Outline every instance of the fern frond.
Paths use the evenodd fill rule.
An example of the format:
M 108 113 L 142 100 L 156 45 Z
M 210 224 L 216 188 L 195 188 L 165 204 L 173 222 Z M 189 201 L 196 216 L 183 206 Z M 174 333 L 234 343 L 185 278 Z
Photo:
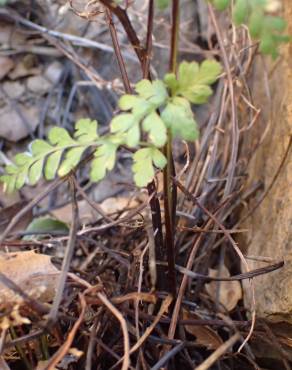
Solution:
M 248 26 L 251 36 L 255 39 L 259 39 L 259 50 L 264 54 L 268 54 L 275 58 L 278 54 L 279 46 L 283 43 L 291 41 L 291 37 L 287 35 L 283 35 L 287 25 L 286 21 L 282 18 L 274 15 L 274 13 L 278 11 L 278 3 L 270 0 L 236 0 L 234 6 L 232 15 L 235 24 L 238 25 L 244 24 Z M 224 10 L 230 5 L 231 1 L 229 0 L 210 0 L 218 10 Z
M 60 176 L 64 176 L 74 169 L 80 161 L 84 151 L 90 147 L 96 147 L 101 143 L 97 133 L 97 122 L 84 119 L 76 122 L 74 137 L 71 137 L 67 130 L 59 127 L 55 127 L 50 130 L 48 137 L 48 141 L 37 139 L 30 144 L 28 152 L 17 154 L 14 158 L 13 165 L 6 166 L 6 174 L 1 176 L 1 180 L 4 184 L 4 188 L 9 192 L 19 189 L 26 183 L 31 185 L 35 185 L 43 175 L 46 180 L 51 180 L 55 178 L 56 174 Z
M 62 177 L 66 175 L 78 165 L 85 151 L 89 148 L 95 149 L 94 158 L 91 163 L 90 181 L 99 181 L 105 177 L 107 171 L 113 170 L 116 160 L 116 154 L 119 147 L 123 145 L 137 149 L 133 157 L 134 163 L 132 168 L 134 173 L 134 179 L 137 186 L 144 186 L 154 178 L 155 167 L 161 169 L 166 165 L 166 160 L 159 148 L 164 147 L 169 132 L 172 137 L 179 137 L 186 140 L 195 140 L 198 136 L 198 129 L 190 103 L 201 104 L 205 103 L 212 92 L 211 86 L 221 73 L 221 65 L 215 61 L 208 60 L 201 64 L 184 62 L 180 65 L 177 78 L 175 74 L 168 74 L 163 81 L 159 80 L 151 81 L 143 79 L 135 85 L 135 94 L 122 96 L 119 101 L 121 113 L 115 116 L 110 123 L 110 134 L 102 137 L 98 135 L 98 122 L 87 119 L 78 120 L 72 137 L 65 128 L 55 127 L 50 130 L 47 141 L 38 139 L 32 142 L 27 152 L 16 155 L 13 164 L 6 167 L 6 173 L 0 179 L 4 184 L 4 188 L 9 192 L 19 189 L 25 184 L 35 185 L 42 176 L 47 180 L 52 180 L 57 175 Z M 141 142 L 142 131 L 146 134 L 148 140 Z

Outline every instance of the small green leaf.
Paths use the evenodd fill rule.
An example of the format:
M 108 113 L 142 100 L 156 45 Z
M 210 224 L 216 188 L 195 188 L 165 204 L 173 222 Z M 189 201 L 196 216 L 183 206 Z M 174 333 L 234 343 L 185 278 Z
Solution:
M 134 175 L 134 181 L 138 187 L 143 187 L 147 185 L 153 178 L 155 173 L 153 163 L 159 168 L 162 169 L 166 164 L 166 158 L 157 148 L 153 147 L 144 148 L 139 150 L 133 155 L 133 159 L 134 163 L 133 162 L 132 168 Z
M 34 185 L 38 182 L 42 175 L 43 165 L 44 159 L 42 158 L 33 163 L 29 169 L 28 177 L 30 185 Z
M 161 117 L 167 127 L 171 130 L 173 137 L 180 137 L 186 140 L 194 140 L 198 138 L 198 131 L 196 122 L 193 117 L 189 102 L 186 99 L 177 97 L 178 98 L 173 99 L 173 102 L 167 104 L 166 108 L 162 111 Z
M 214 6 L 220 11 L 222 11 L 226 9 L 230 4 L 230 0 L 213 0 Z
M 114 117 L 111 122 L 111 131 L 112 133 L 121 132 L 125 132 L 138 123 L 134 115 L 130 113 L 123 113 Z
M 116 157 L 117 145 L 108 140 L 102 143 L 94 153 L 95 158 L 91 164 L 91 171 L 90 176 L 91 180 L 95 182 L 99 181 L 105 177 L 107 170 L 112 170 L 115 164 Z
M 61 177 L 67 175 L 71 170 L 75 168 L 80 161 L 82 155 L 85 149 L 84 147 L 76 147 L 78 148 L 73 148 L 68 150 L 66 153 L 65 158 L 60 167 L 58 171 L 58 175 Z
M 14 161 L 17 166 L 23 166 L 28 165 L 32 162 L 33 158 L 30 154 L 31 153 L 24 152 L 26 153 L 21 153 L 17 154 L 14 158 Z M 6 170 L 7 172 L 7 167 Z
M 71 137 L 67 131 L 63 128 L 57 127 L 53 127 L 50 131 L 48 137 L 49 141 L 54 145 L 65 146 L 71 145 L 76 143 L 75 142 Z
M 134 108 L 134 107 L 138 105 L 142 102 L 142 104 L 145 100 L 135 95 L 125 94 L 119 100 L 118 104 L 120 109 L 124 111 L 126 111 Z
M 159 80 L 156 80 L 152 82 L 148 81 L 150 80 L 143 79 L 135 85 L 135 89 L 138 94 L 142 97 L 146 99 L 152 104 L 158 107 L 159 106 L 163 104 L 164 104 L 168 97 L 168 94 L 165 86 L 163 82 Z
M 286 29 L 287 25 L 287 23 L 283 18 L 274 16 L 266 16 L 264 20 L 266 28 L 271 30 L 274 31 L 282 32 Z
M 222 70 L 221 66 L 218 62 L 211 60 L 206 60 L 200 65 L 195 62 L 190 63 L 186 62 L 182 62 L 179 67 L 178 74 L 178 87 L 176 90 L 176 95 L 180 95 L 186 98 L 190 101 L 195 104 L 202 104 L 206 102 L 208 98 L 212 93 L 212 89 L 208 86 L 216 81 Z M 172 86 L 174 86 L 173 75 L 171 79 Z
M 81 143 L 92 142 L 98 139 L 98 135 L 97 131 L 98 127 L 98 124 L 96 120 L 85 119 L 82 119 L 78 120 L 75 126 L 75 130 L 74 137 Z
M 152 106 L 154 105 L 148 101 L 141 98 L 140 104 L 137 105 L 133 107 L 132 112 L 135 117 L 137 121 L 139 121 L 145 117 L 148 114 L 156 108 Z
M 17 177 L 15 182 L 15 186 L 17 190 L 21 189 L 24 185 L 27 177 L 27 170 L 23 170 L 25 171 L 20 172 Z
M 166 9 L 169 6 L 170 0 L 156 0 L 156 3 L 159 9 L 162 10 Z
M 24 236 L 23 239 L 26 240 L 40 239 L 46 235 L 42 236 L 38 233 L 49 234 L 53 232 L 58 232 L 58 231 L 62 233 L 67 234 L 69 230 L 68 226 L 65 223 L 55 219 L 46 217 L 39 217 L 41 218 L 36 218 L 32 220 L 32 221 L 28 226 L 26 230 L 27 232 L 32 233 L 37 233 L 34 235 L 32 234 Z
M 213 60 L 206 60 L 199 65 L 194 62 L 190 63 L 186 62 L 182 62 L 179 67 L 178 78 L 180 89 L 183 90 L 192 87 L 196 85 L 211 85 L 216 81 L 222 70 L 221 64 Z
M 195 80 L 196 84 L 203 84 L 210 85 L 214 83 L 218 78 L 218 77 L 222 71 L 222 69 L 221 64 L 214 60 L 206 60 L 201 63 L 201 64 Z
M 176 92 L 179 87 L 179 84 L 174 73 L 169 73 L 164 76 L 164 81 L 168 88 L 171 90 L 173 96 Z
M 194 104 L 203 104 L 207 102 L 209 97 L 212 95 L 212 90 L 209 86 L 205 85 L 194 85 L 194 86 L 182 92 L 181 95 L 188 99 L 188 100 Z
M 142 97 L 146 99 L 147 99 L 153 96 L 154 94 L 153 87 L 151 81 L 150 81 L 146 79 L 142 79 L 142 80 L 138 82 L 135 86 L 135 91 Z
M 145 131 L 149 133 L 149 138 L 154 145 L 158 147 L 162 147 L 166 142 L 167 138 L 167 133 L 165 125 L 163 121 L 160 117 L 156 112 L 152 112 L 154 113 L 149 114 L 144 120 L 142 124 Z
M 249 10 L 249 5 L 247 0 L 237 0 L 233 11 L 233 19 L 236 25 L 240 25 L 244 23 L 248 20 Z
M 90 177 L 91 181 L 96 182 L 100 181 L 101 180 L 105 177 L 107 168 L 105 167 L 103 157 L 98 157 L 94 159 L 91 164 L 91 168 Z
M 194 62 L 189 63 L 189 62 L 184 61 L 179 65 L 178 72 L 178 78 L 180 89 L 182 90 L 189 87 L 190 86 L 194 85 L 196 82 L 196 77 L 199 71 L 199 67 L 198 63 Z
M 277 44 L 271 34 L 267 33 L 268 34 L 263 35 L 260 42 L 259 50 L 264 54 L 269 54 L 276 58 L 277 54 Z
M 139 124 L 136 124 L 128 130 L 126 138 L 126 143 L 129 147 L 133 147 L 132 148 L 137 146 L 140 140 L 140 129 Z
M 152 151 L 152 158 L 154 165 L 160 169 L 163 169 L 167 163 L 167 159 L 166 158 L 162 152 L 155 148 L 153 148 Z
M 292 36 L 290 35 L 280 35 L 274 34 L 273 37 L 276 43 L 284 43 L 291 42 L 292 40 Z
M 53 149 L 53 147 L 45 141 L 43 140 L 37 139 L 32 142 L 30 146 L 31 152 L 33 156 L 37 156 L 42 154 L 46 154 L 47 153 Z
M 7 173 L 7 174 L 12 175 L 17 174 L 19 170 L 18 167 L 13 164 L 11 165 L 7 165 L 5 168 L 5 169 Z
M 255 38 L 260 37 L 263 28 L 264 22 L 264 15 L 262 10 L 258 8 L 255 8 L 252 12 L 249 21 L 248 26 L 251 36 Z
M 44 171 L 44 175 L 47 180 L 52 180 L 55 178 L 57 170 L 59 166 L 62 154 L 62 150 L 56 150 L 56 151 L 48 156 L 45 166 Z
M 4 189 L 6 191 L 9 193 L 13 193 L 16 189 L 16 181 L 17 177 L 15 176 L 9 176 L 9 180 L 6 183 Z
M 135 117 L 138 121 L 143 118 L 146 114 L 150 112 L 154 109 L 152 104 L 150 102 L 143 98 L 139 97 L 135 95 L 131 95 L 125 94 L 127 95 L 122 96 L 119 101 L 119 105 L 120 109 L 125 111 L 128 110 L 132 110 L 132 112 Z
M 153 178 L 155 173 L 154 170 L 150 153 L 151 148 L 144 148 L 139 150 L 133 155 L 133 159 L 134 163 L 133 162 L 132 168 L 134 175 L 134 180 L 137 186 L 140 187 L 146 186 Z

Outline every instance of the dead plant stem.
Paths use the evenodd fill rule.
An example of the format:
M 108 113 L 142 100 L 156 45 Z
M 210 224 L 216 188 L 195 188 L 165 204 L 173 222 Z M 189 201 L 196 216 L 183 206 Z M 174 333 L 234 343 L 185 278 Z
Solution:
M 176 185 L 171 181 L 171 177 L 175 176 L 175 172 L 172 151 L 172 136 L 170 131 L 168 131 L 168 136 L 166 145 L 164 150 L 167 160 L 167 164 L 163 172 L 164 198 L 165 222 L 165 241 L 167 254 L 168 268 L 168 280 L 169 284 L 168 288 L 170 293 L 175 297 L 176 295 L 176 283 L 175 260 L 174 240 L 175 234 L 175 226 L 176 200 Z M 179 0 L 172 0 L 172 20 L 169 65 L 170 72 L 176 73 L 179 30 L 179 8 L 180 4 Z
M 62 299 L 68 272 L 69 270 L 71 259 L 72 259 L 76 242 L 78 227 L 78 208 L 76 196 L 76 190 L 73 179 L 69 178 L 70 185 L 71 189 L 72 205 L 72 223 L 70 229 L 69 237 L 68 242 L 63 260 L 61 273 L 57 285 L 56 294 L 54 298 L 52 307 L 48 316 L 48 323 L 54 323 L 57 317 L 58 312 L 60 304 Z M 73 174 L 70 176 L 74 176 Z

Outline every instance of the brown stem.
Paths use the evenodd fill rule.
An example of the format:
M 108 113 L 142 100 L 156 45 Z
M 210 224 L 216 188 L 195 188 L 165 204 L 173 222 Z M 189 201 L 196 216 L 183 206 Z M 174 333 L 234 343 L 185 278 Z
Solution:
M 117 17 L 121 23 L 127 35 L 130 42 L 133 47 L 136 54 L 141 64 L 143 65 L 145 56 L 145 49 L 142 48 L 138 37 L 127 14 L 126 10 L 117 5 L 114 1 L 110 0 L 98 0 Z
M 127 93 L 131 93 L 131 88 L 130 83 L 127 72 L 123 57 L 122 55 L 116 30 L 112 17 L 112 15 L 109 9 L 107 7 L 106 12 L 106 14 L 113 44 L 114 49 L 117 59 L 123 82 L 125 90 Z
M 163 172 L 164 197 L 165 229 L 165 247 L 167 255 L 168 269 L 168 291 L 172 293 L 174 297 L 176 294 L 176 281 L 175 262 L 174 239 L 174 222 L 172 210 L 172 190 L 173 188 L 171 179 L 172 175 L 172 163 L 171 134 L 172 133 L 168 132 L 168 140 L 164 150 L 165 155 L 167 159 L 167 165 Z
M 144 78 L 151 78 L 150 73 L 150 58 L 152 51 L 152 39 L 154 15 L 154 0 L 149 0 L 148 23 L 147 32 L 146 49 L 142 48 L 139 40 L 125 10 L 107 0 L 99 0 L 106 8 L 111 18 L 111 13 L 117 16 L 123 27 L 139 59 Z M 165 254 L 163 250 L 163 240 L 161 214 L 160 204 L 157 195 L 156 186 L 154 181 L 153 181 L 147 185 L 148 192 L 150 199 L 150 204 L 154 237 L 156 255 L 159 260 L 163 260 Z M 129 93 L 133 93 L 129 81 L 119 43 L 114 25 L 111 21 L 109 24 L 113 43 L 118 62 L 126 92 Z M 165 286 L 165 280 L 163 277 L 163 267 L 158 267 L 158 284 L 157 288 L 160 290 L 164 290 Z
M 149 196 L 152 197 L 150 204 L 152 219 L 152 224 L 154 235 L 155 253 L 157 260 L 164 260 L 165 254 L 163 239 L 162 227 L 161 212 L 159 200 L 156 194 L 156 186 L 154 181 L 153 181 L 147 185 L 147 188 Z M 149 2 L 147 28 L 146 46 L 145 51 L 146 51 L 145 56 L 143 67 L 143 77 L 146 78 L 151 79 L 150 70 L 150 63 L 152 51 L 152 37 L 153 33 L 154 13 L 154 0 L 149 0 Z M 165 279 L 164 268 L 163 266 L 157 266 L 157 289 L 162 290 L 166 289 L 167 284 Z
M 176 187 L 170 179 L 175 176 L 175 170 L 172 152 L 172 137 L 170 132 L 168 132 L 168 139 L 164 151 L 167 158 L 167 165 L 163 172 L 164 182 L 164 198 L 165 220 L 165 241 L 167 253 L 168 269 L 168 273 L 169 291 L 176 297 L 176 283 L 175 260 L 175 250 L 174 246 L 175 230 L 176 203 L 177 199 L 177 191 Z M 171 72 L 176 73 L 178 43 L 179 27 L 179 0 L 172 0 L 172 23 L 171 34 L 170 57 L 169 68 Z
M 153 0 L 149 0 L 148 17 L 147 26 L 146 47 L 145 49 L 146 51 L 144 62 L 143 71 L 143 78 L 147 78 L 150 79 L 150 63 L 152 51 L 152 45 L 153 47 L 152 40 L 153 31 L 154 17 L 154 2 Z
M 173 0 L 172 3 L 172 23 L 171 38 L 170 53 L 169 70 L 174 73 L 176 73 L 177 59 L 178 42 L 179 34 L 179 23 L 180 17 L 179 12 L 180 0 Z

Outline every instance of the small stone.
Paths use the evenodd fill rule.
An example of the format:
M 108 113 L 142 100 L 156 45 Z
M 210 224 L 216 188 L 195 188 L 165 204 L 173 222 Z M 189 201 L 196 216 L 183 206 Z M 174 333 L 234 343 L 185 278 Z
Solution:
M 38 75 L 39 76 L 32 76 L 27 79 L 27 88 L 32 92 L 39 95 L 43 95 L 47 93 L 51 89 L 52 85 L 47 79 L 42 76 Z
M 25 90 L 25 86 L 21 83 L 17 81 L 7 81 L 3 83 L 2 87 L 6 94 L 12 99 L 17 99 L 21 97 L 24 94 Z
M 63 71 L 63 66 L 60 62 L 56 61 L 54 61 L 49 65 L 45 71 L 44 75 L 48 80 L 54 84 L 58 83 L 58 81 L 59 81 Z
M 11 141 L 16 142 L 28 136 L 30 132 L 29 130 L 30 127 L 31 132 L 35 131 L 35 130 L 38 125 L 39 121 L 38 117 L 39 113 L 37 108 L 33 107 L 27 107 L 22 104 L 18 104 L 19 111 L 20 111 L 22 116 L 26 118 L 27 124 L 25 123 L 19 114 L 8 105 L 7 105 L 0 109 L 0 137 Z M 28 124 L 29 128 L 27 126 Z
M 14 62 L 11 58 L 4 56 L 0 56 L 0 80 L 1 80 L 11 71 L 14 66 Z

